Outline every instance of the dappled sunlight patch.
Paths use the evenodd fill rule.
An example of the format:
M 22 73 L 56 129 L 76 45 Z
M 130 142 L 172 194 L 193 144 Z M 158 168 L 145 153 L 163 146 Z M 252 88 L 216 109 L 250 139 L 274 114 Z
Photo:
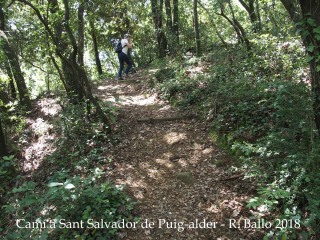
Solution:
M 135 96 L 129 96 L 115 95 L 117 96 L 112 96 L 105 99 L 107 101 L 112 102 L 110 103 L 115 103 L 119 105 L 125 105 L 129 106 L 133 105 L 144 106 L 153 105 L 156 101 L 156 96 L 152 95 L 152 96 L 141 95 Z
M 159 69 L 150 69 L 148 72 L 152 74 L 156 73 Z
M 24 147 L 24 152 L 25 160 L 22 164 L 22 169 L 27 172 L 28 171 L 32 171 L 38 169 L 42 162 L 42 160 L 57 149 L 53 146 L 53 142 L 56 136 L 52 134 L 53 125 L 50 124 L 42 118 L 37 118 L 36 120 L 30 119 L 27 120 L 27 124 L 29 125 L 28 132 L 31 135 L 32 139 L 28 146 Z
M 128 172 L 128 169 L 126 173 L 127 177 L 125 179 L 121 178 L 116 179 L 116 183 L 127 187 L 131 190 L 136 200 L 137 199 L 141 199 L 145 198 L 146 189 L 150 188 L 148 186 L 148 185 L 144 179 L 146 178 L 144 177 L 140 177 L 143 175 L 139 174 L 136 175 L 136 172 Z M 133 168 L 131 171 L 134 170 Z
M 42 113 L 47 116 L 56 116 L 61 110 L 61 106 L 58 104 L 56 99 L 52 98 L 46 98 L 39 100 L 37 103 L 37 105 Z
M 219 212 L 219 208 L 216 206 L 218 205 L 212 204 L 210 206 L 206 208 L 206 211 L 212 213 L 218 213 Z
M 121 86 L 117 85 L 102 85 L 96 88 L 101 91 L 110 90 L 114 90 L 112 91 L 116 90 L 120 90 L 122 89 Z
M 151 166 L 151 164 L 147 162 L 148 163 L 144 162 L 140 162 L 142 163 L 138 163 L 140 164 L 138 165 L 140 168 L 145 170 L 146 169 L 150 168 Z
M 172 169 L 174 166 L 174 164 L 168 160 L 166 159 L 158 159 L 160 158 L 156 159 L 155 158 L 155 162 L 161 165 L 166 167 L 167 168 Z
M 44 134 L 50 131 L 53 127 L 53 126 L 54 125 L 50 124 L 42 118 L 37 118 L 34 122 L 33 120 L 29 121 L 31 129 L 35 134 L 40 135 Z
M 145 188 L 147 186 L 146 182 L 142 179 L 137 178 L 137 176 L 128 174 L 129 175 L 125 178 L 127 179 L 119 179 L 121 178 L 116 179 L 116 183 L 119 185 L 123 185 L 128 186 L 134 188 L 141 188 L 141 187 Z
M 31 172 L 37 169 L 41 166 L 43 159 L 53 153 L 56 149 L 54 143 L 57 137 L 53 129 L 53 125 L 50 121 L 52 117 L 57 117 L 61 111 L 61 107 L 58 103 L 58 99 L 56 98 L 49 97 L 40 99 L 35 102 L 35 107 L 29 116 L 26 120 L 27 127 L 24 131 L 23 136 L 21 136 L 22 149 L 22 156 L 24 156 L 24 161 L 20 163 L 22 170 L 26 172 Z
M 161 112 L 165 112 L 173 109 L 172 108 L 170 105 L 166 105 L 162 107 L 157 111 Z
M 135 190 L 133 193 L 135 198 L 140 200 L 145 198 L 144 193 L 142 190 Z
M 189 67 L 186 71 L 186 75 L 191 78 L 193 78 L 198 74 L 205 74 L 203 73 L 207 72 L 207 67 L 205 66 L 193 66 Z
M 147 169 L 147 173 L 150 178 L 157 179 L 161 177 L 161 174 L 159 169 Z
M 178 162 L 179 165 L 184 168 L 188 166 L 189 164 L 189 162 L 187 160 L 183 159 L 179 159 Z
M 164 136 L 164 140 L 169 144 L 172 145 L 181 141 L 182 140 L 187 139 L 187 137 L 185 133 L 171 132 L 169 133 Z
M 201 152 L 205 155 L 208 155 L 213 153 L 214 151 L 214 149 L 212 148 L 207 148 L 205 149 Z

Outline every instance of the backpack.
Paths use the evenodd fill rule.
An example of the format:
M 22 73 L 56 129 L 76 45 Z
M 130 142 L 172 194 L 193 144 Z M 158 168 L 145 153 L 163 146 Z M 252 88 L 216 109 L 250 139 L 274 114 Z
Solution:
M 125 44 L 122 48 L 121 40 L 119 41 L 118 41 L 117 45 L 115 47 L 115 52 L 118 53 L 122 52 L 122 49 L 126 46 Z

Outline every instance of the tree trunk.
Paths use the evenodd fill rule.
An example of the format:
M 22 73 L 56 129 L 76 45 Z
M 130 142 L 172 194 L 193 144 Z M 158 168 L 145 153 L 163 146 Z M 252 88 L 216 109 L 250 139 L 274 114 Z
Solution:
M 16 90 L 14 82 L 14 78 L 8 61 L 5 61 L 5 66 L 7 74 L 9 78 L 9 83 L 10 93 L 10 97 L 12 100 L 16 100 L 17 96 L 16 94 Z
M 84 13 L 85 9 L 83 0 L 81 0 L 79 1 L 78 12 L 78 62 L 81 67 L 84 67 Z
M 176 37 L 177 43 L 178 46 L 179 44 L 179 13 L 178 0 L 173 0 L 173 31 Z
M 260 1 L 259 3 L 260 0 L 256 0 L 256 7 L 255 7 L 258 20 L 258 24 L 260 32 L 262 29 L 262 23 L 260 11 L 261 11 L 260 5 Z
M 314 26 L 309 25 L 306 20 L 312 18 L 315 22 L 318 28 L 320 25 L 320 13 L 319 4 L 318 0 L 299 0 L 300 10 L 298 5 L 294 2 L 289 0 L 280 0 L 288 12 L 291 19 L 294 23 L 301 23 L 301 19 L 305 20 L 304 21 L 303 30 L 308 30 L 308 36 L 303 35 L 304 31 L 300 31 L 301 37 L 304 45 L 307 50 L 309 46 L 312 46 L 313 50 L 308 52 L 308 55 L 313 59 L 309 62 L 311 77 L 311 88 L 313 96 L 313 101 L 312 105 L 314 114 L 314 119 L 319 136 L 320 136 L 320 75 L 317 69 L 319 63 L 317 59 L 320 54 L 320 45 L 319 34 L 316 38 L 316 33 L 314 30 Z
M 2 45 L 6 56 L 10 64 L 11 70 L 12 68 L 12 73 L 16 82 L 19 94 L 20 104 L 27 108 L 25 109 L 27 110 L 31 110 L 31 107 L 32 108 L 28 90 L 25 81 L 23 74 L 21 70 L 18 58 L 11 46 L 4 31 L 0 30 L 0 37 L 4 40 Z
M 217 15 L 221 15 L 224 18 L 231 24 L 234 29 L 236 33 L 238 38 L 238 42 L 244 42 L 244 40 L 239 30 L 232 20 L 225 14 L 223 7 L 220 7 L 221 12 Z
M 220 15 L 226 19 L 233 27 L 237 35 L 239 41 L 246 44 L 246 46 L 249 53 L 251 49 L 251 48 L 249 39 L 247 38 L 246 33 L 244 29 L 240 23 L 235 17 L 231 3 L 228 0 L 228 5 L 230 9 L 232 15 L 232 19 L 231 19 L 226 15 L 224 11 L 224 7 L 221 3 L 220 8 L 221 11 L 219 15 Z
M 228 1 L 228 5 L 231 13 L 232 14 L 232 18 L 234 25 L 238 30 L 239 28 L 239 31 L 243 39 L 245 44 L 246 44 L 247 50 L 250 51 L 251 49 L 250 43 L 248 38 L 247 37 L 246 33 L 243 27 L 240 23 L 235 17 L 235 16 L 232 5 L 230 1 Z
M 318 59 L 320 55 L 320 46 L 319 33 L 315 32 L 315 28 L 319 28 L 320 24 L 320 17 L 319 0 L 299 0 L 302 12 L 303 18 L 305 21 L 305 25 L 304 29 L 308 30 L 308 35 L 303 38 L 304 46 L 305 44 L 306 49 L 311 49 L 313 50 L 308 50 L 308 54 L 312 59 L 309 64 L 310 64 L 311 78 L 311 85 L 313 97 L 313 107 L 315 123 L 320 137 L 320 74 L 318 69 L 320 64 Z M 311 25 L 307 23 L 307 19 L 311 19 L 310 18 L 314 20 L 316 24 L 315 26 L 311 26 Z
M 213 22 L 213 17 L 208 9 L 202 4 L 200 0 L 198 0 L 198 3 L 201 8 L 207 13 L 211 24 L 215 32 L 222 43 L 225 47 L 228 47 L 228 45 L 224 40 L 222 36 L 218 30 L 217 31 L 217 27 L 214 21 Z
M 200 42 L 199 24 L 198 17 L 197 0 L 194 0 L 193 3 L 193 7 L 194 21 L 194 25 L 195 39 L 195 43 L 197 57 L 201 55 Z
M 54 33 L 50 28 L 47 22 L 43 18 L 39 10 L 35 8 L 32 4 L 27 2 L 28 1 L 20 0 L 32 7 L 45 27 L 47 31 L 48 41 L 51 37 L 57 56 L 60 58 L 62 67 L 60 73 L 60 69 L 56 63 L 54 57 L 50 53 L 51 59 L 56 67 L 58 72 L 63 75 L 62 81 L 64 85 L 66 91 L 69 98 L 72 102 L 78 101 L 82 101 L 84 94 L 81 90 L 79 78 L 78 74 L 74 72 L 74 63 L 72 63 L 76 61 L 77 48 L 70 50 L 69 47 L 71 45 L 69 35 L 68 33 L 67 37 L 62 37 L 63 33 L 66 32 L 66 28 L 69 24 L 69 12 L 68 14 L 69 8 L 65 9 L 65 13 L 64 20 L 57 19 L 54 27 Z M 50 4 L 49 9 L 51 14 L 56 14 L 59 10 L 58 0 L 49 0 Z
M 60 78 L 65 89 L 67 89 L 67 88 L 66 79 L 65 81 L 63 73 L 60 67 L 55 58 L 54 54 L 51 49 L 52 49 L 51 46 L 48 34 L 46 34 L 46 38 L 48 47 L 48 54 L 52 63 L 56 69 Z
M 1 4 L 0 6 L 0 36 L 3 40 L 1 44 L 7 59 L 8 59 L 12 74 L 14 77 L 18 89 L 20 102 L 26 109 L 27 110 L 31 110 L 32 106 L 31 107 L 31 102 L 28 91 L 23 74 L 21 70 L 19 60 L 17 55 L 11 46 L 11 45 L 5 33 L 5 16 Z
M 158 57 L 161 58 L 165 57 L 166 55 L 167 44 L 167 40 L 163 30 L 162 21 L 162 14 L 163 4 L 163 0 L 160 0 L 159 4 L 157 0 L 151 0 L 152 13 L 153 21 L 154 23 L 157 36 L 158 50 Z
M 174 31 L 173 30 L 172 12 L 170 0 L 165 0 L 165 4 L 166 20 L 166 24 L 168 40 L 168 50 L 169 54 L 173 54 L 176 52 L 177 48 L 177 42 Z
M 297 23 L 302 18 L 301 14 L 301 10 L 300 10 L 298 5 L 294 2 L 296 1 L 288 0 L 281 0 L 282 3 L 286 9 L 290 16 L 291 20 L 295 23 Z
M 99 55 L 98 46 L 97 38 L 96 35 L 96 31 L 94 25 L 94 20 L 90 20 L 90 31 L 93 43 L 95 58 L 96 65 L 97 69 L 99 75 L 102 75 L 103 73 L 102 67 Z
M 170 32 L 171 32 L 173 28 L 172 21 L 172 15 L 171 11 L 172 13 L 171 7 L 170 0 L 165 0 L 165 7 L 167 19 L 166 24 L 167 28 L 169 31 Z
M 2 157 L 8 154 L 5 141 L 5 138 L 2 126 L 1 119 L 0 117 L 0 157 Z
M 33 9 L 50 37 L 56 49 L 56 55 L 60 58 L 62 65 L 62 70 L 66 84 L 66 90 L 69 96 L 72 100 L 76 100 L 75 98 L 82 102 L 87 100 L 95 106 L 97 113 L 105 125 L 108 134 L 111 130 L 109 120 L 102 110 L 97 100 L 93 97 L 90 83 L 88 79 L 85 70 L 77 62 L 78 47 L 77 42 L 74 36 L 69 22 L 70 18 L 70 11 L 69 4 L 68 0 L 63 0 L 64 8 L 64 19 L 55 25 L 55 31 L 53 32 L 49 26 L 47 21 L 43 17 L 39 10 L 33 4 L 28 1 L 24 0 L 18 0 L 27 5 Z M 58 7 L 57 0 L 51 0 L 50 10 L 51 12 L 58 11 Z M 65 38 L 60 38 L 63 30 L 66 36 Z
M 248 12 L 251 23 L 253 27 L 253 32 L 259 32 L 261 30 L 260 27 L 262 25 L 260 25 L 258 16 L 256 12 L 254 4 L 255 0 L 248 0 L 248 4 L 243 0 L 238 0 L 245 9 Z

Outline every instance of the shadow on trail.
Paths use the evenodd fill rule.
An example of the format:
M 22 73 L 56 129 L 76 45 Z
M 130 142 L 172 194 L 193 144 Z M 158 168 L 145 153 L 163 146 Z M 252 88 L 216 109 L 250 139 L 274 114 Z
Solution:
M 233 160 L 217 147 L 210 137 L 208 128 L 205 123 L 197 119 L 184 119 L 161 122 L 142 122 L 138 119 L 153 118 L 159 119 L 183 115 L 179 110 L 172 107 L 167 103 L 158 99 L 156 95 L 149 93 L 145 91 L 148 79 L 135 74 L 130 81 L 120 82 L 109 80 L 97 88 L 97 95 L 105 101 L 112 102 L 118 109 L 116 133 L 120 136 L 120 143 L 107 153 L 107 157 L 113 160 L 113 169 L 106 174 L 117 184 L 125 184 L 128 190 L 137 201 L 136 211 L 143 222 L 146 218 L 155 223 L 155 228 L 126 229 L 119 233 L 119 238 L 126 239 L 246 239 L 257 239 L 260 234 L 257 229 L 243 229 L 242 220 L 251 217 L 250 213 L 245 207 L 246 202 L 250 197 L 251 183 L 239 177 L 229 181 L 221 181 L 227 176 L 233 175 L 232 168 Z M 216 222 L 215 227 L 194 228 L 186 227 L 178 229 L 176 223 L 181 222 L 185 224 L 197 221 Z M 159 219 L 164 219 L 159 226 Z M 230 226 L 230 221 L 237 224 Z M 216 166 L 218 161 L 222 167 Z

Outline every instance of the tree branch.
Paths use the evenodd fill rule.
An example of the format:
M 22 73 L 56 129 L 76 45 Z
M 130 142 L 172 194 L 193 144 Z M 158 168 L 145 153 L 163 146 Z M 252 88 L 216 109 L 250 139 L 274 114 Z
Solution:
M 31 61 L 25 58 L 20 54 L 19 55 L 23 61 L 27 62 L 28 63 L 33 67 L 38 69 L 43 72 L 47 74 L 48 74 L 50 73 L 39 66 L 36 65 Z M 59 75 L 57 74 L 53 74 L 57 76 Z
M 201 8 L 208 14 L 209 18 L 210 21 L 213 27 L 215 32 L 220 40 L 223 44 L 224 45 L 227 47 L 227 43 L 224 40 L 221 34 L 218 32 L 217 27 L 213 20 L 213 18 L 211 14 L 207 8 L 202 4 L 200 0 L 198 0 L 198 3 Z
M 47 21 L 45 20 L 39 10 L 39 9 L 36 8 L 33 4 L 28 1 L 24 0 L 16 0 L 18 1 L 25 4 L 31 8 L 33 9 L 37 16 L 44 26 L 49 35 L 52 39 L 56 46 L 58 46 L 58 41 L 55 36 L 53 32 L 50 28 Z
M 78 50 L 77 43 L 77 42 L 73 34 L 69 24 L 70 16 L 70 10 L 68 2 L 68 0 L 63 0 L 63 1 L 65 8 L 65 28 L 71 42 L 73 49 L 72 55 L 72 59 L 76 62 L 76 58 Z

